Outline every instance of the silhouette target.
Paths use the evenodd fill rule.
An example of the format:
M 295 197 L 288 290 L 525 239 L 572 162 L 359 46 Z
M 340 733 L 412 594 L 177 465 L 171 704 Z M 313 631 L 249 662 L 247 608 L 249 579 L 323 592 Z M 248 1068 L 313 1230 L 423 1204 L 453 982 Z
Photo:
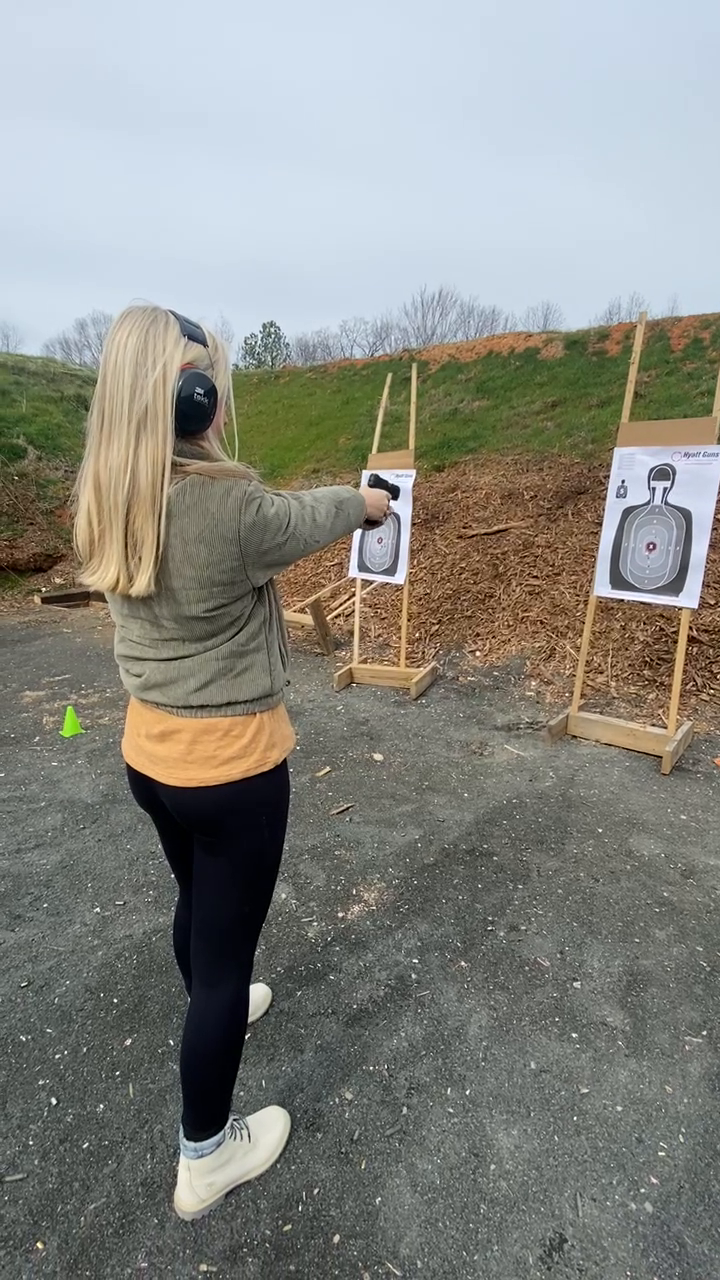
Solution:
M 359 540 L 358 553 L 358 571 L 362 573 L 393 577 L 397 571 L 399 561 L 401 540 L 401 520 L 397 512 L 391 511 L 383 525 L 376 529 L 363 531 Z
M 670 504 L 669 498 L 676 479 L 676 468 L 668 463 L 654 465 L 648 472 L 649 502 L 625 509 L 622 513 L 614 539 L 610 557 L 610 585 L 613 590 L 679 596 L 685 587 L 691 558 L 693 525 L 691 510 Z

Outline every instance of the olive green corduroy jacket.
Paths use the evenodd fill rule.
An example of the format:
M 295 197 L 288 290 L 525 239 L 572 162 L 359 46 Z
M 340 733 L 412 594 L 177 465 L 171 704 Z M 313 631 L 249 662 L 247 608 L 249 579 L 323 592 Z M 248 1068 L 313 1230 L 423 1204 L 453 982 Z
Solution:
M 108 603 L 116 627 L 115 654 L 125 689 L 136 699 L 179 715 L 203 717 L 248 714 L 273 708 L 282 701 L 287 680 L 287 639 L 282 610 L 273 580 L 280 571 L 359 528 L 366 516 L 365 502 L 359 491 L 341 485 L 302 492 L 271 492 L 254 480 L 191 474 L 173 486 L 169 494 L 166 539 L 154 595 L 141 599 L 108 595 Z

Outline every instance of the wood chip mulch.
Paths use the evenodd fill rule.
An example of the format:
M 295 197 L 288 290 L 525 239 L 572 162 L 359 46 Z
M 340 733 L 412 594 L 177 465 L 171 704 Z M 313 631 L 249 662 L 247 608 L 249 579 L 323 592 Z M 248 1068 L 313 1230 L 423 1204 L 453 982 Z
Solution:
M 409 631 L 409 661 L 420 664 L 441 651 L 461 651 L 483 665 L 498 665 L 511 658 L 524 657 L 528 677 L 553 700 L 561 701 L 571 687 L 593 574 L 606 493 L 609 466 L 546 456 L 524 457 L 474 459 L 440 473 L 418 478 L 415 489 Z M 667 709 L 679 619 L 679 611 L 646 605 L 599 601 L 586 684 L 588 695 L 611 699 L 660 724 Z M 702 605 L 692 621 L 687 658 L 682 711 L 706 724 L 720 723 L 720 540 L 716 523 L 707 567 Z M 294 606 L 321 587 L 347 574 L 350 544 L 343 543 L 296 566 L 281 578 L 284 604 Z M 399 637 L 400 588 L 378 587 L 364 606 L 363 652 L 368 655 L 390 652 Z M 335 628 L 342 637 L 351 634 L 352 616 Z M 478 531 L 508 526 L 490 534 Z

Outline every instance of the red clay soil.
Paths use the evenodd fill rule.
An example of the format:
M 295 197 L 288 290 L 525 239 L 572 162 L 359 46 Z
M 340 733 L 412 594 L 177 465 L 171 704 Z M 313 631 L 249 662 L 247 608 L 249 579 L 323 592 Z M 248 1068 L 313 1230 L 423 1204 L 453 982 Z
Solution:
M 681 351 L 693 338 L 700 337 L 707 347 L 710 340 L 710 332 L 706 325 L 701 326 L 699 322 L 707 318 L 701 317 L 685 317 L 673 321 L 670 330 L 670 345 L 673 352 Z
M 409 660 L 419 664 L 440 651 L 458 650 L 484 665 L 494 666 L 512 658 L 527 658 L 527 673 L 553 700 L 560 701 L 571 687 L 594 568 L 607 484 L 607 467 L 561 459 L 489 458 L 468 462 L 423 479 L 417 486 L 413 531 L 409 640 Z M 587 682 L 588 693 L 617 698 L 623 706 L 639 707 L 645 718 L 661 722 L 667 707 L 679 617 L 678 612 L 650 606 L 599 602 Z M 712 707 L 720 705 L 720 541 L 716 527 L 708 563 L 703 604 L 693 620 L 686 669 L 684 710 L 706 723 L 717 720 Z M 363 652 L 390 657 L 399 635 L 400 589 L 379 587 L 364 606 Z M 284 603 L 294 605 L 347 572 L 349 548 L 344 544 L 319 555 L 282 575 Z M 523 526 L 487 536 L 466 536 L 477 529 L 524 521 Z M 351 619 L 339 631 L 349 635 Z
M 557 334 L 522 333 L 500 334 L 462 343 L 441 344 L 422 349 L 417 353 L 420 359 L 427 362 L 431 369 L 449 361 L 472 362 L 490 354 L 509 355 L 532 349 L 547 347 L 551 344 L 557 346 Z
M 533 349 L 539 349 L 539 359 L 554 359 L 562 357 L 564 349 L 563 334 L 519 332 L 494 335 L 466 342 L 433 345 L 420 350 L 397 353 L 393 356 L 379 356 L 371 359 L 343 360 L 330 363 L 327 368 L 355 365 L 406 357 L 425 361 L 431 369 L 450 361 L 471 362 L 490 354 L 510 355 Z M 710 339 L 708 322 L 718 320 L 716 314 L 649 321 L 647 328 L 647 335 L 662 328 L 668 332 L 672 352 L 680 351 L 693 339 L 699 336 L 707 346 Z M 611 356 L 620 356 L 636 325 L 630 321 L 588 331 L 588 351 L 603 352 Z
M 649 322 L 646 331 L 648 337 L 653 331 L 664 330 L 668 333 L 671 350 L 675 352 L 681 351 L 694 339 L 699 337 L 707 347 L 710 341 L 712 322 L 716 322 L 719 318 L 716 314 L 665 319 Z M 603 330 L 603 337 L 590 338 L 589 350 L 593 352 L 602 351 L 611 356 L 621 355 L 625 344 L 634 332 L 636 327 L 634 323 L 620 323 Z
M 392 355 L 383 355 L 367 359 L 347 359 L 331 362 L 326 367 L 331 369 L 352 365 L 362 365 L 406 357 L 425 361 L 431 369 L 450 361 L 463 363 L 478 360 L 489 354 L 508 355 L 534 348 L 552 348 L 552 355 L 544 358 L 555 358 L 563 353 L 562 340 L 559 334 L 520 332 L 507 334 L 500 334 L 458 343 L 438 344 L 417 350 L 399 352 Z
M 590 352 L 603 352 L 611 356 L 617 356 L 621 353 L 630 333 L 634 333 L 637 326 L 633 323 L 621 323 L 611 327 L 603 337 L 591 338 L 589 348 Z

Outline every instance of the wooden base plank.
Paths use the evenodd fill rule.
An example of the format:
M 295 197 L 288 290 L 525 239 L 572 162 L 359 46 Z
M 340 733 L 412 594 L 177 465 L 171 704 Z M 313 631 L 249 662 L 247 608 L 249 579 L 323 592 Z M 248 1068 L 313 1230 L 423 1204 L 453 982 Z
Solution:
M 661 760 L 661 771 L 662 775 L 668 775 L 692 741 L 694 733 L 694 726 L 692 722 L 686 722 L 677 728 L 677 732 L 668 740 Z
M 353 666 L 349 665 L 341 669 L 334 674 L 333 681 L 333 687 L 335 691 L 341 691 L 353 683 Z
M 668 740 L 667 730 L 659 727 L 641 725 L 637 723 L 593 713 L 580 711 L 568 714 L 567 734 L 571 736 L 608 745 L 612 745 L 639 752 L 659 756 L 663 756 Z
M 419 698 L 435 679 L 439 673 L 439 667 L 434 663 L 424 668 L 405 668 L 375 664 L 360 663 L 347 666 L 336 673 L 334 677 L 334 689 L 338 692 L 352 684 L 402 689 L 408 691 L 413 700 Z
M 658 757 L 661 761 L 661 774 L 668 775 L 692 741 L 694 733 L 694 724 L 689 721 L 683 723 L 671 737 L 663 727 L 642 725 L 637 723 L 593 713 L 566 711 L 553 719 L 545 726 L 544 737 L 546 742 L 553 743 L 565 735 Z
M 568 728 L 568 724 L 569 712 L 566 711 L 552 719 L 545 727 L 543 734 L 544 739 L 547 743 L 552 744 L 567 734 Z
M 415 669 L 369 664 L 360 664 L 352 666 L 352 681 L 356 684 L 395 688 L 409 690 L 412 679 L 417 673 Z
M 411 699 L 416 700 L 426 691 L 435 680 L 439 674 L 439 668 L 437 664 L 432 663 L 423 669 L 420 669 L 410 684 L 409 689 Z

